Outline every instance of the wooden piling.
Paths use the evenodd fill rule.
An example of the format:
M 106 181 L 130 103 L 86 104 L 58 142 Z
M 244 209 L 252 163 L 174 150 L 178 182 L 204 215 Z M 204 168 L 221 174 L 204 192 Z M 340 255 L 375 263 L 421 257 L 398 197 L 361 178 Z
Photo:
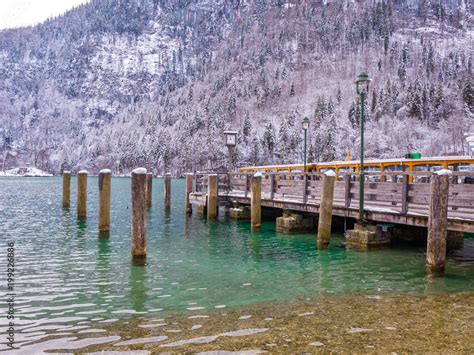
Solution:
M 77 175 L 77 217 L 80 219 L 85 219 L 87 216 L 87 182 L 88 172 L 85 170 L 80 170 Z
M 401 214 L 405 216 L 408 212 L 409 187 L 410 185 L 409 182 L 409 176 L 407 175 L 403 175 L 402 180 L 402 189 L 401 208 Z
M 131 175 L 132 209 L 132 225 L 131 229 L 132 233 L 132 240 L 131 253 L 134 258 L 141 258 L 146 256 L 146 240 L 147 236 L 146 221 L 146 216 L 147 212 L 146 207 L 146 188 L 147 172 L 145 168 L 138 168 L 133 170 Z
M 446 258 L 447 220 L 448 202 L 450 170 L 442 170 L 431 177 L 430 188 L 430 197 L 429 208 L 428 227 L 427 250 L 427 272 L 431 274 L 440 274 L 444 273 Z
M 335 179 L 335 173 L 331 170 L 324 174 L 323 183 L 320 200 L 320 206 L 318 227 L 317 240 L 317 244 L 319 249 L 327 248 L 330 242 L 331 231 L 332 221 L 332 214 L 333 202 Z
M 251 177 L 251 231 L 258 231 L 261 226 L 261 193 L 262 173 L 257 173 Z
M 192 205 L 190 202 L 190 194 L 192 193 L 193 185 L 193 175 L 192 173 L 188 173 L 187 175 L 186 173 L 186 183 L 185 202 L 185 213 L 188 214 L 192 214 Z
M 351 202 L 351 190 L 352 184 L 351 175 L 347 173 L 345 174 L 344 183 L 345 188 L 344 186 L 345 191 L 344 194 L 344 198 L 345 200 L 344 205 L 346 209 L 350 208 Z
M 146 204 L 147 206 L 151 206 L 152 204 L 152 191 L 153 177 L 153 173 L 147 173 L 146 178 Z
M 71 175 L 70 171 L 64 171 L 63 174 L 63 189 L 62 204 L 63 208 L 69 208 L 70 206 L 70 187 Z
M 111 180 L 111 170 L 107 169 L 104 169 L 99 172 L 98 182 L 99 194 L 99 232 L 106 232 L 110 231 L 110 202 Z
M 209 174 L 208 177 L 208 192 L 207 211 L 207 215 L 208 219 L 214 219 L 217 217 L 218 209 L 218 175 L 214 174 Z
M 166 173 L 164 179 L 164 206 L 165 210 L 169 210 L 171 206 L 171 175 L 170 173 Z

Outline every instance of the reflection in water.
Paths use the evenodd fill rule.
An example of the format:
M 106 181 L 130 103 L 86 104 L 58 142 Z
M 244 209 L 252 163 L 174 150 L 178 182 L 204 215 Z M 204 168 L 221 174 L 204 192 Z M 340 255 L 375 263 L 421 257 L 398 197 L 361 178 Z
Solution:
M 112 271 L 110 265 L 110 242 L 109 238 L 102 233 L 99 233 L 99 238 L 97 239 L 98 255 L 97 259 L 96 268 L 98 274 L 98 278 L 99 282 L 97 287 L 100 292 L 100 296 L 106 295 L 110 292 L 111 288 L 111 283 L 110 283 Z
M 87 227 L 87 219 L 83 218 L 79 219 L 77 219 L 77 227 L 79 232 L 83 233 L 84 231 Z
M 82 251 L 85 249 L 86 245 L 87 222 L 86 219 L 78 219 L 77 222 L 77 230 L 76 235 L 77 245 L 78 249 Z
M 260 233 L 252 232 L 250 236 L 250 246 L 251 254 L 253 258 L 254 261 L 260 261 L 262 258 L 262 248 L 263 246 L 262 241 L 262 237 L 258 234 Z
M 142 312 L 146 311 L 147 291 L 147 268 L 145 262 L 142 257 L 142 264 L 137 264 L 137 258 L 134 258 L 134 263 L 130 269 L 129 281 L 130 291 L 128 297 L 131 301 L 132 305 L 132 309 L 136 312 Z
M 171 228 L 172 223 L 171 218 L 171 210 L 170 210 L 163 208 L 163 232 L 167 235 L 170 233 L 172 233 Z
M 444 293 L 448 291 L 444 279 L 444 277 L 439 277 L 442 275 L 440 274 L 432 273 L 428 273 L 425 277 L 426 281 L 427 280 L 426 284 L 425 293 L 428 294 L 435 294 Z
M 319 281 L 320 285 L 321 293 L 326 292 L 329 290 L 332 290 L 333 286 L 332 284 L 334 281 L 331 275 L 331 255 L 329 249 L 318 250 L 318 259 L 319 263 L 320 275 Z

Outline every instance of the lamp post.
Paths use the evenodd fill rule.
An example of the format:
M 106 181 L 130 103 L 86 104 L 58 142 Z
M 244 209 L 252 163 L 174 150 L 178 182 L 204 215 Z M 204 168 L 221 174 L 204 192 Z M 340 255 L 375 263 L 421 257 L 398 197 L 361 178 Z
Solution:
M 304 131 L 304 173 L 306 173 L 306 162 L 307 146 L 307 131 L 309 128 L 310 121 L 309 121 L 308 117 L 304 117 L 304 118 L 302 121 L 302 127 Z
M 224 134 L 225 140 L 225 144 L 228 148 L 228 157 L 229 161 L 228 166 L 228 171 L 232 173 L 233 167 L 233 163 L 232 158 L 233 154 L 233 150 L 236 145 L 237 138 L 237 132 L 235 131 L 225 131 Z
M 471 156 L 474 156 L 474 133 L 467 133 L 465 134 L 466 138 L 468 151 L 467 154 Z
M 364 131 L 365 109 L 365 102 L 369 89 L 370 80 L 366 72 L 361 72 L 357 77 L 355 82 L 356 86 L 356 91 L 360 98 L 360 164 L 359 187 L 360 185 L 359 194 L 359 220 L 362 221 L 364 220 L 364 184 L 365 180 L 364 173 Z

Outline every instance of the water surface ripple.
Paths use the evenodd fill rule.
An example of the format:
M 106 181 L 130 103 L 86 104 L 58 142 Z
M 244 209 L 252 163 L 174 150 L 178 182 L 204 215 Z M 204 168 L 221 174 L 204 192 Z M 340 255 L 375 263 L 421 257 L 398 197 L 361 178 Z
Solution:
M 16 340 L 18 345 L 27 344 L 54 330 L 59 334 L 80 329 L 85 332 L 94 325 L 132 316 L 157 317 L 166 313 L 191 312 L 252 304 L 266 301 L 316 297 L 330 293 L 434 293 L 474 291 L 474 239 L 467 237 L 463 249 L 449 254 L 446 277 L 434 281 L 426 279 L 424 248 L 398 247 L 366 253 L 346 250 L 342 245 L 343 235 L 334 235 L 329 250 L 317 251 L 313 234 L 284 235 L 276 233 L 274 221 L 265 221 L 260 233 L 249 233 L 249 223 L 228 221 L 221 213 L 217 221 L 208 222 L 196 213 L 187 218 L 184 213 L 184 180 L 172 181 L 172 209 L 166 213 L 163 208 L 162 180 L 154 179 L 153 203 L 148 216 L 147 264 L 143 266 L 132 265 L 130 255 L 130 179 L 117 177 L 112 180 L 111 231 L 108 238 L 98 236 L 97 214 L 98 204 L 97 177 L 88 179 L 88 219 L 84 222 L 76 221 L 76 178 L 71 181 L 71 210 L 61 209 L 61 178 L 0 178 L 0 223 L 1 247 L 0 264 L 3 300 L 6 295 L 6 242 L 15 241 L 15 274 Z M 0 319 L 0 331 L 5 335 L 7 318 Z M 0 313 L 5 314 L 7 304 L 1 303 Z

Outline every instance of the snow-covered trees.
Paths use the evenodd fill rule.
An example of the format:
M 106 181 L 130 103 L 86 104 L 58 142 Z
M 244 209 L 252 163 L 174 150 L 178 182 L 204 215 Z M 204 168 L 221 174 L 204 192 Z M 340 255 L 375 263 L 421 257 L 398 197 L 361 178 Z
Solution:
M 302 161 L 303 137 L 300 120 L 306 115 L 311 118 L 308 140 L 308 159 L 319 161 L 345 158 L 349 150 L 353 159 L 358 157 L 360 106 L 352 81 L 360 69 L 367 70 L 373 79 L 367 102 L 367 155 L 373 157 L 396 157 L 416 148 L 424 154 L 463 153 L 462 134 L 473 127 L 474 103 L 471 42 L 467 32 L 472 30 L 473 5 L 463 0 L 437 1 L 366 1 L 294 2 L 237 2 L 231 7 L 226 2 L 133 0 L 107 1 L 92 2 L 37 27 L 0 32 L 0 157 L 7 151 L 56 172 L 63 166 L 96 168 L 108 166 L 122 173 L 138 165 L 152 166 L 158 172 L 171 171 L 178 174 L 191 170 L 220 169 L 226 167 L 227 151 L 223 144 L 222 132 L 230 128 L 240 133 L 235 165 L 283 163 Z

